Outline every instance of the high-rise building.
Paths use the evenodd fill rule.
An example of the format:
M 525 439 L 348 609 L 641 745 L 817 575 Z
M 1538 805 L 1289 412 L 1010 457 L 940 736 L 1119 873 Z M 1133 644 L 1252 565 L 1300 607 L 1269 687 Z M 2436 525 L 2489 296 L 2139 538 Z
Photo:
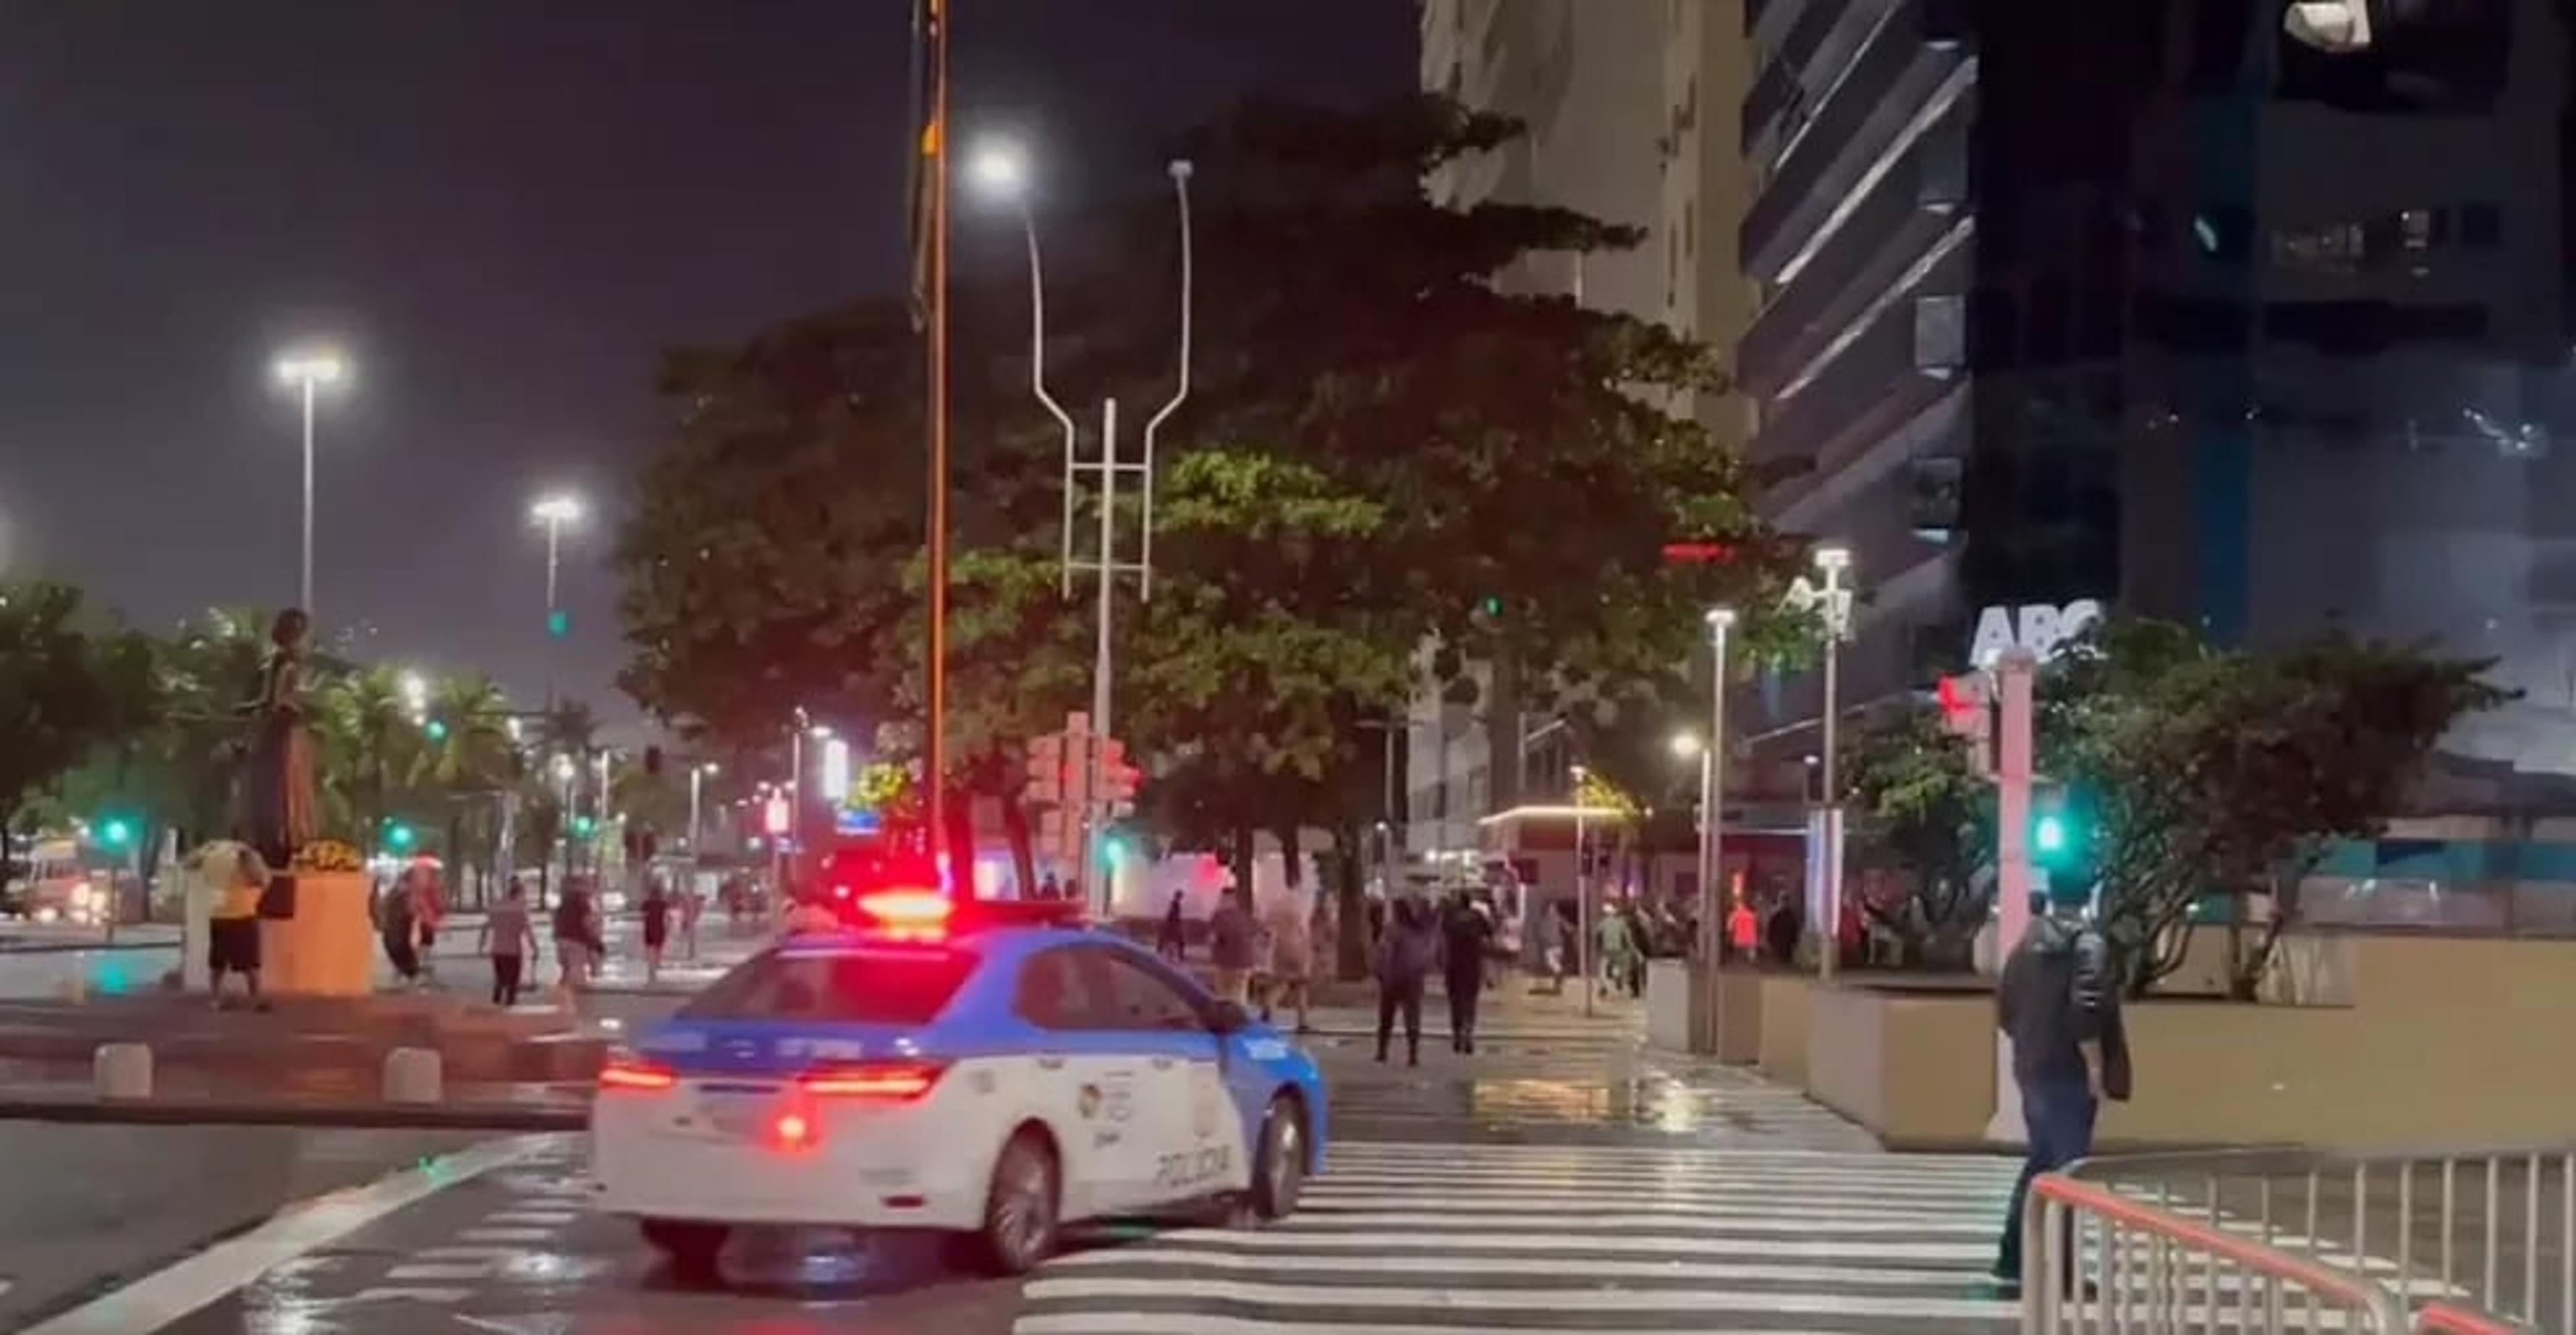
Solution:
M 1760 418 L 1753 455 L 1776 482 L 1765 511 L 1782 528 L 1850 545 L 1865 596 L 1844 676 L 1846 705 L 1919 687 L 1962 665 L 1984 608 L 2097 603 L 2198 625 L 2222 641 L 2271 641 L 2335 627 L 2499 658 L 2498 677 L 2528 694 L 2450 739 L 2455 754 L 2564 773 L 2576 760 L 2576 399 L 2568 315 L 2569 18 L 2564 0 L 2463 0 L 2369 7 L 2383 18 L 2368 50 L 2329 53 L 2287 31 L 2284 0 L 2070 3 L 2065 0 L 1750 0 L 1745 16 L 1756 72 L 1740 125 L 1759 193 L 1740 226 L 1740 256 L 1763 296 L 1736 360 Z M 1744 717 L 1782 753 L 1814 749 L 1818 683 L 1807 673 L 1766 680 Z
M 1446 165 L 1426 184 L 1436 201 L 1459 206 L 1487 200 L 1549 204 L 1646 230 L 1643 244 L 1618 253 L 1531 255 L 1501 279 L 1507 290 L 1571 296 L 1587 305 L 1673 326 L 1725 347 L 1752 312 L 1754 287 L 1744 279 L 1734 245 L 1745 193 L 1742 150 L 1734 122 L 1745 88 L 1743 0 L 1423 0 L 1420 6 L 1422 86 L 1471 106 L 1524 120 L 1530 133 L 1502 149 Z M 1427 690 L 1409 712 L 1407 781 L 1408 849 L 1418 857 L 1477 848 L 1476 819 L 1524 794 L 1560 796 L 1566 768 L 1549 718 L 1499 716 L 1489 699 L 1470 706 L 1445 705 Z M 1732 445 L 1750 433 L 1749 400 L 1728 393 L 1674 408 L 1697 414 Z

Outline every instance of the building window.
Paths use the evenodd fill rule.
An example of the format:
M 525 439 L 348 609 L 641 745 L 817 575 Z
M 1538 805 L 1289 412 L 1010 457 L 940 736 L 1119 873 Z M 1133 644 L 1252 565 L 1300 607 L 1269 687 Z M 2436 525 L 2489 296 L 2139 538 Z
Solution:
M 2316 272 L 2347 273 L 2358 271 L 2366 252 L 2364 230 L 2360 224 L 2342 223 L 2317 227 L 2276 229 L 2271 238 L 2272 262 L 2278 267 Z
M 2463 244 L 2476 249 L 2494 249 L 2501 243 L 2501 212 L 2495 205 L 2479 203 L 2466 206 L 2462 212 L 2461 229 Z

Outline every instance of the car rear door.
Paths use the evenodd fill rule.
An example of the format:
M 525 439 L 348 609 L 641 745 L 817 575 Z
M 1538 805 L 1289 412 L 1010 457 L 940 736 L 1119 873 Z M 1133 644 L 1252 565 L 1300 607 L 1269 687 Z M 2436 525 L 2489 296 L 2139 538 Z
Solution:
M 1113 1024 L 1112 979 L 1093 951 L 1069 944 L 1036 952 L 1022 962 L 1013 1000 L 1014 1013 L 1035 1031 L 1026 1066 L 1029 1103 L 1044 1109 L 1064 1156 L 1065 1217 L 1078 1218 L 1134 1209 L 1146 1196 L 1151 1170 L 1151 1135 L 1139 1124 L 1146 1055 Z

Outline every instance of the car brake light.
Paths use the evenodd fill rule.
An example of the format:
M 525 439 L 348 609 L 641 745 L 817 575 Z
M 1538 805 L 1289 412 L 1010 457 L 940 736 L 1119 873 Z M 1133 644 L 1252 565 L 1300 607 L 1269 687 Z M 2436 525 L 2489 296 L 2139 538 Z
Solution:
M 781 1149 L 798 1150 L 810 1147 L 814 1139 L 814 1131 L 811 1121 L 801 1112 L 789 1111 L 779 1115 L 772 1124 L 773 1137 Z
M 599 1073 L 597 1082 L 600 1089 L 636 1092 L 657 1092 L 672 1089 L 677 1083 L 676 1073 L 669 1067 L 629 1054 L 619 1054 L 611 1057 Z
M 915 1101 L 928 1093 L 944 1073 L 945 1063 L 928 1061 L 906 1060 L 833 1066 L 810 1071 L 799 1079 L 799 1088 L 815 1097 L 843 1098 L 897 1102 Z

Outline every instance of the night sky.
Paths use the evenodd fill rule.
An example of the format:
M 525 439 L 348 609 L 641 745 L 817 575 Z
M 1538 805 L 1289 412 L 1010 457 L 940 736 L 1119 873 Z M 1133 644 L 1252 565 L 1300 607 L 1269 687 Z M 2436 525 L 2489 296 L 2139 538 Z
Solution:
M 0 0 L 0 468 L 0 555 L 12 573 L 63 576 L 154 627 L 213 603 L 291 601 L 297 561 L 298 410 L 269 370 L 276 352 L 314 336 L 345 350 L 355 377 L 321 409 L 317 604 L 326 627 L 377 626 L 364 654 L 411 665 L 489 668 L 522 697 L 538 695 L 550 666 L 542 625 L 543 540 L 525 514 L 537 492 L 564 486 L 618 509 L 662 430 L 649 383 L 659 349 L 746 335 L 772 319 L 902 282 L 908 0 Z M 1028 132 L 1054 195 L 1103 173 L 1138 172 L 1152 189 L 1154 140 L 1258 92 L 1344 101 L 1402 92 L 1414 84 L 1414 6 L 1407 0 L 958 0 L 957 126 Z M 604 522 L 568 541 L 564 592 L 576 628 L 553 670 L 563 687 L 616 718 L 635 710 L 610 684 L 620 658 Z M 986 223 L 960 202 L 961 241 Z

